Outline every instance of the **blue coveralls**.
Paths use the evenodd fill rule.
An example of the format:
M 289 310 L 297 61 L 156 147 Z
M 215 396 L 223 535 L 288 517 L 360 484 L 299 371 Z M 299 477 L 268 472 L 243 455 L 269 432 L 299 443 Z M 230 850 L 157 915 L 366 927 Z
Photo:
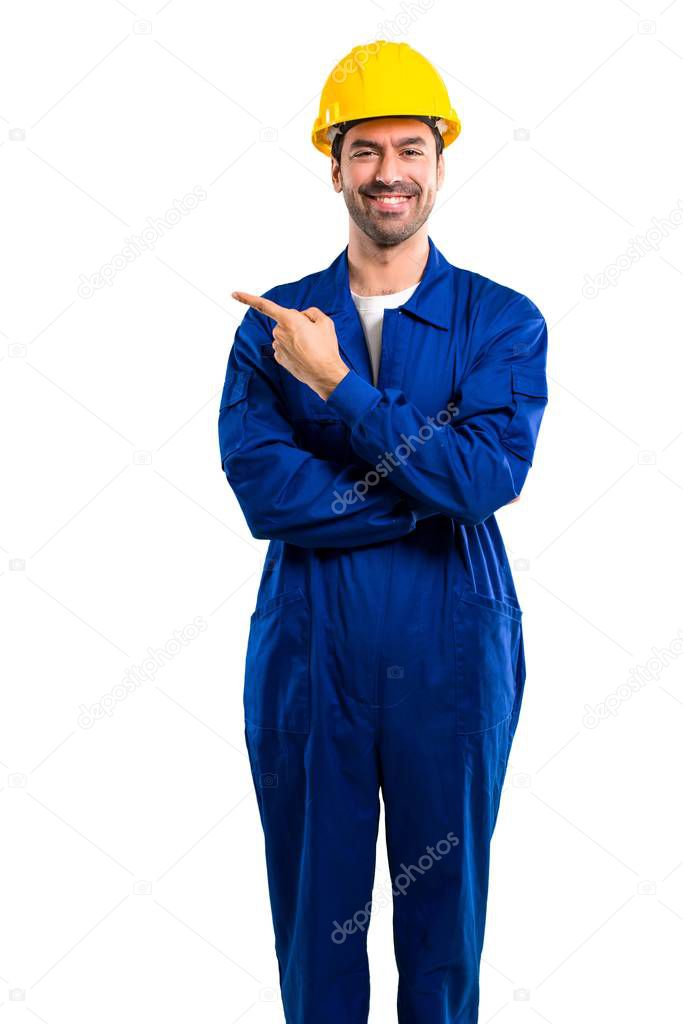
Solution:
M 347 246 L 325 270 L 268 290 L 263 296 L 291 309 L 317 306 L 334 320 L 341 355 L 350 370 L 325 401 L 276 362 L 272 347 L 273 320 L 249 307 L 237 330 L 229 358 L 218 420 L 222 465 L 254 538 L 270 540 L 250 627 L 244 684 L 245 736 L 264 834 L 268 881 L 283 1002 L 287 1024 L 366 1024 L 369 1004 L 369 973 L 366 949 L 382 788 L 393 899 L 395 952 L 399 973 L 399 1024 L 476 1024 L 478 1013 L 480 958 L 484 934 L 491 838 L 526 677 L 520 606 L 494 512 L 518 496 L 527 477 L 547 400 L 545 319 L 527 296 L 449 263 L 429 237 L 429 255 L 421 281 L 407 303 L 384 312 L 381 360 L 377 387 L 349 283 Z

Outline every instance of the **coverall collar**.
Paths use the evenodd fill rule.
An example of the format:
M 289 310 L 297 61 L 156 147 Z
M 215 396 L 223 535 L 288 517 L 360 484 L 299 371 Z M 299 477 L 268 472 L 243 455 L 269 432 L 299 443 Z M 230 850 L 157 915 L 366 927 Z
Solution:
M 428 258 L 419 284 L 409 299 L 398 308 L 419 319 L 440 329 L 447 330 L 451 321 L 452 283 L 448 262 L 428 235 L 429 249 Z M 355 314 L 355 309 L 349 283 L 348 244 L 321 276 L 321 295 L 316 304 L 329 316 Z

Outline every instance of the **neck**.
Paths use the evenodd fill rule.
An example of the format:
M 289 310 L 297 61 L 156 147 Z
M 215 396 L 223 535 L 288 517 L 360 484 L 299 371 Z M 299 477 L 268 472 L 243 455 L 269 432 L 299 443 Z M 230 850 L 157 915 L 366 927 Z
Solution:
M 409 238 L 395 245 L 384 245 L 378 244 L 356 229 L 350 232 L 348 247 L 349 281 L 351 290 L 360 295 L 378 295 L 399 292 L 415 284 L 420 280 L 428 258 L 429 248 L 427 228 L 425 224 L 421 229 Z

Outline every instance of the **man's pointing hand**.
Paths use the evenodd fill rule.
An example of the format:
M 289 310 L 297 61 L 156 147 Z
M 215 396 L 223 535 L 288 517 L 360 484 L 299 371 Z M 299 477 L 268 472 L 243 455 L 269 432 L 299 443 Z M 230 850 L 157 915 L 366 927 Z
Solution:
M 341 358 L 333 320 L 315 306 L 302 311 L 283 307 L 268 299 L 236 290 L 231 296 L 277 322 L 272 334 L 275 360 L 295 377 L 307 385 L 325 400 L 336 386 L 348 372 L 348 368 Z

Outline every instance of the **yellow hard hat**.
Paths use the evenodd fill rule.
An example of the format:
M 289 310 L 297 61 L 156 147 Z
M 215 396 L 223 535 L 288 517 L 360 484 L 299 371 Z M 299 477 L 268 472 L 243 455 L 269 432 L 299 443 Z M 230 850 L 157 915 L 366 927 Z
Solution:
M 321 93 L 319 115 L 315 121 L 311 138 L 316 148 L 327 156 L 331 156 L 332 140 L 342 123 L 385 116 L 426 117 L 433 118 L 446 146 L 455 140 L 461 129 L 460 120 L 450 101 L 444 81 L 430 62 L 408 44 L 378 40 L 372 43 L 356 47 L 338 63 L 328 77 Z

